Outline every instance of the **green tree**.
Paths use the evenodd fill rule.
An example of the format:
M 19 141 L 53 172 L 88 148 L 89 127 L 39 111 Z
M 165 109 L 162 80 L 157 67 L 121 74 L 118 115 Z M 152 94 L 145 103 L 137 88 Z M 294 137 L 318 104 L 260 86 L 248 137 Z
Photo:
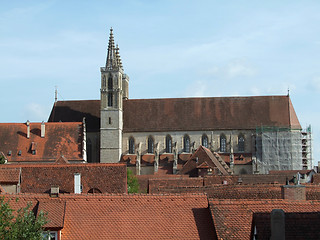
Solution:
M 47 222 L 46 215 L 41 211 L 36 219 L 35 215 L 31 209 L 30 211 L 31 204 L 28 204 L 26 207 L 18 209 L 19 210 L 15 211 L 10 207 L 10 202 L 6 200 L 2 197 L 0 200 L 1 205 L 0 208 L 0 240 L 43 240 L 42 234 L 44 234 L 43 227 Z
M 5 162 L 5 158 L 0 152 L 0 164 L 4 164 Z
M 134 175 L 130 169 L 127 169 L 127 183 L 128 193 L 138 193 L 139 191 L 139 186 L 140 188 L 137 177 Z

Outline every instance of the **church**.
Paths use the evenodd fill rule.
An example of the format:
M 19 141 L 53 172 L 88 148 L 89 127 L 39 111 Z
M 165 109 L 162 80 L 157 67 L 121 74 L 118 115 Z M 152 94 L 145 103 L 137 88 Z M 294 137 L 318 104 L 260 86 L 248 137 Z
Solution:
M 174 174 L 179 172 L 200 146 L 210 151 L 219 159 L 220 163 L 226 164 L 231 170 L 231 174 L 266 174 L 271 170 L 289 170 L 312 169 L 311 155 L 306 151 L 307 142 L 296 114 L 289 95 L 237 97 L 172 98 L 154 99 L 129 99 L 129 77 L 124 71 L 118 47 L 114 42 L 113 30 L 111 28 L 107 52 L 106 64 L 100 68 L 101 74 L 100 100 L 60 101 L 55 101 L 48 122 L 86 122 L 86 143 L 87 161 L 107 163 L 120 162 L 126 162 L 128 167 L 136 174 Z

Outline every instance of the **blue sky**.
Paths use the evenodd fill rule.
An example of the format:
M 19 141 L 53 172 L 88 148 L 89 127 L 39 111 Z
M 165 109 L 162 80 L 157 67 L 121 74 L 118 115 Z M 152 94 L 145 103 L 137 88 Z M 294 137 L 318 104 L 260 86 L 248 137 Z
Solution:
M 151 1 L 43 1 L 2 1 L 0 8 L 0 70 L 1 96 L 0 107 L 2 111 L 0 122 L 18 122 L 47 120 L 54 101 L 54 87 L 58 86 L 59 100 L 90 99 L 99 99 L 100 77 L 100 67 L 105 64 L 106 50 L 110 26 L 114 29 L 115 41 L 119 44 L 121 56 L 125 71 L 130 77 L 130 98 L 159 98 L 164 97 L 286 95 L 289 87 L 291 99 L 303 129 L 310 123 L 313 129 L 313 149 L 315 161 L 320 159 L 320 112 L 318 106 L 320 99 L 320 1 L 240 1 L 187 1 L 183 0 Z

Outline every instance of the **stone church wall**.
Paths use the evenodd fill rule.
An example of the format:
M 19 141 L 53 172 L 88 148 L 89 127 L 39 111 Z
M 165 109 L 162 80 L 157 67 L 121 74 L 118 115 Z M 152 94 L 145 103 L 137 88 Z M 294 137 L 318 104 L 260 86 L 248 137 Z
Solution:
M 129 132 L 123 133 L 122 150 L 123 154 L 128 154 L 129 148 L 129 138 L 133 137 L 135 141 L 135 149 L 137 149 L 138 144 L 141 143 L 141 154 L 146 154 L 148 147 L 148 137 L 152 136 L 154 140 L 154 147 L 158 142 L 159 146 L 160 154 L 165 153 L 166 143 L 166 136 L 170 135 L 172 139 L 172 144 L 176 143 L 176 146 L 179 153 L 183 153 L 184 145 L 184 136 L 187 134 L 190 138 L 190 148 L 197 149 L 202 143 L 202 137 L 205 133 L 208 138 L 208 148 L 211 148 L 213 151 L 218 152 L 220 151 L 220 135 L 223 134 L 226 136 L 226 140 L 227 144 L 226 148 L 226 152 L 230 152 L 231 146 L 233 147 L 233 151 L 234 153 L 238 152 L 238 136 L 243 133 L 245 140 L 245 153 L 252 153 L 252 135 L 253 131 L 249 130 L 240 131 L 238 130 L 228 130 L 226 131 L 199 131 L 179 132 L 181 131 L 173 132 Z M 231 136 L 232 141 L 229 140 Z M 191 144 L 194 143 L 194 145 Z

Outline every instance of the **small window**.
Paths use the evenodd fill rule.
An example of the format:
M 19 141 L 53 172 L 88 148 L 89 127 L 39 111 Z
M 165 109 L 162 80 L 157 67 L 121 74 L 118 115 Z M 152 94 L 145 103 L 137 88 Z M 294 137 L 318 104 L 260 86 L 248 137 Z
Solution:
M 208 147 L 208 136 L 205 134 L 203 134 L 202 137 L 202 146 L 206 147 L 207 149 Z
M 172 139 L 170 135 L 167 135 L 166 138 L 166 153 L 172 153 Z
M 21 156 L 22 155 L 22 151 L 20 149 L 18 152 L 18 156 Z
M 154 153 L 154 140 L 152 136 L 149 136 L 148 139 L 148 153 Z
M 221 136 L 220 134 L 220 152 L 226 152 L 226 137 L 223 133 Z
M 134 154 L 135 150 L 135 141 L 133 137 L 130 137 L 129 140 L 129 154 Z
M 113 123 L 111 121 L 111 117 L 109 117 L 109 124 Z
M 238 140 L 238 151 L 240 152 L 244 152 L 245 150 L 245 140 L 243 135 L 241 135 L 243 134 L 239 135 Z
M 58 232 L 56 231 L 50 231 L 49 233 L 47 232 L 42 234 L 42 239 L 45 240 L 57 240 L 58 238 Z
M 184 152 L 189 153 L 190 151 L 190 137 L 187 135 L 185 135 L 184 138 Z

